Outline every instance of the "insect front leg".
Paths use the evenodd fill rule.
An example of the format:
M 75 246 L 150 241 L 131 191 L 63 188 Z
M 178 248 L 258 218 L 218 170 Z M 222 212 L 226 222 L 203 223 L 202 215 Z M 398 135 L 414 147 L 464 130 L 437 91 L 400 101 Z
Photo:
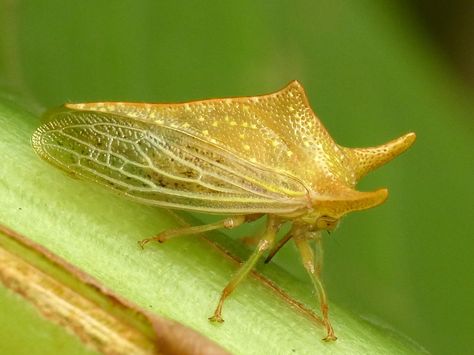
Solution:
M 322 264 L 322 245 L 320 232 L 315 233 L 295 234 L 294 239 L 295 243 L 300 253 L 304 267 L 305 267 L 318 294 L 319 301 L 324 325 L 326 329 L 327 335 L 323 340 L 328 341 L 333 341 L 337 339 L 329 319 L 329 308 L 327 296 L 320 276 Z M 316 245 L 317 259 L 316 264 L 313 251 L 309 243 L 310 239 L 315 239 Z
M 237 227 L 247 221 L 246 216 L 233 216 L 217 222 L 209 224 L 199 226 L 185 227 L 167 230 L 151 238 L 144 239 L 139 242 L 139 244 L 142 248 L 148 243 L 152 241 L 156 241 L 162 243 L 172 238 L 185 235 L 189 235 L 198 234 L 209 231 L 223 228 L 232 229 Z
M 244 280 L 247 275 L 253 268 L 259 259 L 265 251 L 271 248 L 274 242 L 275 238 L 280 226 L 280 222 L 278 218 L 270 215 L 268 217 L 266 229 L 259 241 L 255 250 L 246 262 L 242 264 L 240 268 L 227 285 L 222 292 L 219 302 L 214 312 L 213 316 L 209 318 L 210 321 L 215 322 L 224 322 L 221 313 L 224 302 L 236 288 L 240 282 Z

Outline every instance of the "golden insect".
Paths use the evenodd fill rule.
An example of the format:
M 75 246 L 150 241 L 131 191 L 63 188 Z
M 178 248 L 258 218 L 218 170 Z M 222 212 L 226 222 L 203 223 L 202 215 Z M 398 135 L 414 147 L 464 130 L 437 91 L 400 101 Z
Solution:
M 222 308 L 225 300 L 252 269 L 261 256 L 268 251 L 267 262 L 287 240 L 293 239 L 301 255 L 302 261 L 317 292 L 322 316 L 326 331 L 325 341 L 335 340 L 336 336 L 329 320 L 327 296 L 320 276 L 322 264 L 322 231 L 335 229 L 341 217 L 352 211 L 364 210 L 381 204 L 387 197 L 387 189 L 381 189 L 371 192 L 355 191 L 355 184 L 367 173 L 392 159 L 407 149 L 415 140 L 415 133 L 409 133 L 384 145 L 368 148 L 347 148 L 336 144 L 312 110 L 302 86 L 295 80 L 283 89 L 268 95 L 205 100 L 171 104 L 157 104 L 114 102 L 69 104 L 45 114 L 46 122 L 35 131 L 31 141 L 39 156 L 56 166 L 83 178 L 95 181 L 139 202 L 163 207 L 227 215 L 229 216 L 218 223 L 169 230 L 141 242 L 142 246 L 151 241 L 163 242 L 171 238 L 223 228 L 235 228 L 244 223 L 266 215 L 266 229 L 258 239 L 256 248 L 247 261 L 243 263 L 222 292 L 211 321 L 222 322 Z M 275 239 L 281 225 L 287 221 L 293 222 L 289 233 L 276 244 Z

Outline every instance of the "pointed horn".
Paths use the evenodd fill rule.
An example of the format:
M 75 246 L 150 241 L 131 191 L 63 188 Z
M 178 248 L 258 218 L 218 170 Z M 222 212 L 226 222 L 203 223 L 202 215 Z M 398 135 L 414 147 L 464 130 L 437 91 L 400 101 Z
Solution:
M 347 189 L 341 195 L 334 199 L 318 200 L 315 204 L 322 213 L 333 217 L 338 218 L 350 212 L 354 211 L 363 210 L 374 207 L 383 203 L 388 197 L 388 189 L 381 189 L 369 192 L 360 192 L 355 190 Z
M 354 171 L 356 175 L 356 179 L 358 180 L 369 172 L 388 162 L 406 150 L 412 145 L 416 138 L 416 134 L 412 132 L 407 134 L 380 146 L 365 148 L 344 148 L 347 155 L 349 155 L 354 163 Z

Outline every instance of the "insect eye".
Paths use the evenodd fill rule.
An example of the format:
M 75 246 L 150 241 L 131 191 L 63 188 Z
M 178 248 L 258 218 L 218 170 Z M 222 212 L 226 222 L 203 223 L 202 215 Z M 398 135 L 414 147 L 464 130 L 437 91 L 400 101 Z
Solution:
M 326 215 L 322 215 L 324 216 L 319 217 L 316 223 L 317 228 L 321 230 L 331 230 L 335 229 L 337 225 L 339 220 L 335 218 Z

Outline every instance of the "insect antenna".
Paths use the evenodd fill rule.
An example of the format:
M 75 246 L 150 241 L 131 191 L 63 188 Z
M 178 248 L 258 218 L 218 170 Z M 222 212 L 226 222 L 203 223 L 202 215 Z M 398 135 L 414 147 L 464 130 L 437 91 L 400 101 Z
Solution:
M 292 234 L 291 233 L 287 233 L 283 238 L 279 240 L 279 241 L 273 248 L 269 253 L 265 260 L 264 261 L 265 264 L 269 263 L 271 260 L 280 249 L 292 238 Z

